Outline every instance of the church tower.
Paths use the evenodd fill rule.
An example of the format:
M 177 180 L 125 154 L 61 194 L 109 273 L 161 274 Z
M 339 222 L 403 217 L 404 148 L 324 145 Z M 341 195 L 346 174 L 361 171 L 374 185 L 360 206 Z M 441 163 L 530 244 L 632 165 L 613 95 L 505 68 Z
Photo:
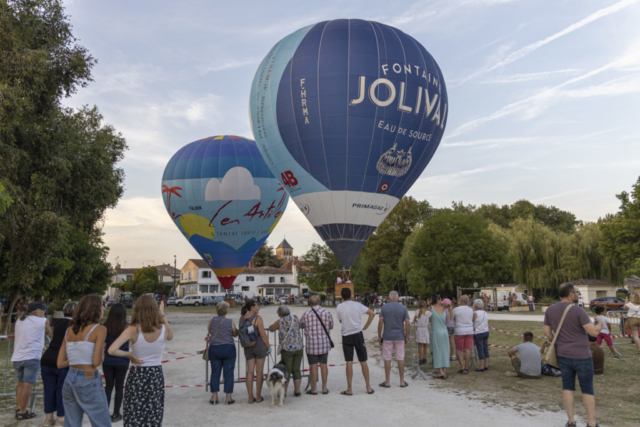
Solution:
M 276 249 L 276 257 L 279 259 L 292 260 L 293 258 L 293 249 L 290 244 L 285 240 L 287 239 L 283 239 L 283 240 L 280 244 Z

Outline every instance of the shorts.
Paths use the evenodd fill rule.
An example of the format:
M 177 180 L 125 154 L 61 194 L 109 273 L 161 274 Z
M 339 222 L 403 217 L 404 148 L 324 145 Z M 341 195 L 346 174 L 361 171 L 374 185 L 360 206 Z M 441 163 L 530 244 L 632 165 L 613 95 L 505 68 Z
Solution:
M 316 355 L 307 354 L 308 361 L 309 365 L 313 365 L 318 364 L 323 365 L 327 365 L 328 361 L 328 351 L 327 353 Z
M 354 358 L 354 348 L 357 355 L 359 362 L 367 362 L 367 350 L 364 341 L 363 332 L 358 333 L 346 336 L 343 336 L 343 350 L 345 362 L 353 362 Z
M 630 328 L 639 328 L 640 326 L 640 318 L 628 318 L 627 320 L 627 324 L 628 324 Z
M 596 341 L 597 345 L 601 345 L 602 341 L 604 340 L 610 348 L 611 347 L 613 346 L 611 335 L 607 333 L 599 333 Z
M 575 391 L 575 378 L 577 374 L 581 391 L 583 395 L 594 395 L 593 381 L 594 369 L 592 358 L 582 359 L 572 359 L 558 356 L 559 367 L 561 371 L 563 390 Z
M 246 360 L 259 359 L 265 359 L 268 353 L 268 350 L 264 342 L 260 336 L 253 347 L 245 348 L 244 349 L 245 356 Z
M 455 328 L 453 327 L 447 327 L 447 331 L 449 336 L 455 335 Z
M 384 361 L 392 361 L 392 352 L 395 348 L 396 360 L 399 361 L 404 361 L 405 351 L 405 340 L 396 340 L 390 341 L 384 339 L 382 347 L 382 356 Z
M 473 347 L 474 336 L 475 335 L 472 334 L 468 335 L 455 335 L 455 344 L 456 350 L 471 350 Z
M 40 360 L 36 359 L 29 359 L 31 360 L 15 361 L 13 362 L 13 366 L 16 371 L 18 382 L 31 383 L 37 383 L 38 377 L 40 370 Z

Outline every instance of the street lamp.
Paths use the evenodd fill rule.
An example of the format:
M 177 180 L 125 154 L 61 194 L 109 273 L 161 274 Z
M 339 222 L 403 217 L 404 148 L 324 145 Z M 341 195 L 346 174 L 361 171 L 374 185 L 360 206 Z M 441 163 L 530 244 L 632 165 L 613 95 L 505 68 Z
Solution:
M 176 265 L 177 261 L 176 259 L 176 255 L 174 255 L 174 264 L 173 281 L 173 292 L 171 293 L 175 293 L 176 291 L 176 273 L 177 269 Z

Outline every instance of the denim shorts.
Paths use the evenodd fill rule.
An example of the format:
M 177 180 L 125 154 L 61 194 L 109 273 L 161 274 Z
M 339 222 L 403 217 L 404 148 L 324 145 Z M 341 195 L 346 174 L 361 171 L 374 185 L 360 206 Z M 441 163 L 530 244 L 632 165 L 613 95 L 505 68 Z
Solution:
M 594 395 L 593 381 L 594 369 L 592 358 L 582 359 L 572 359 L 558 356 L 559 367 L 561 371 L 563 390 L 575 391 L 575 377 L 578 376 L 578 380 L 582 394 L 585 395 Z
M 14 368 L 16 371 L 18 382 L 33 383 L 37 382 L 40 369 L 40 360 L 36 359 L 30 359 L 32 360 L 14 361 L 13 364 Z

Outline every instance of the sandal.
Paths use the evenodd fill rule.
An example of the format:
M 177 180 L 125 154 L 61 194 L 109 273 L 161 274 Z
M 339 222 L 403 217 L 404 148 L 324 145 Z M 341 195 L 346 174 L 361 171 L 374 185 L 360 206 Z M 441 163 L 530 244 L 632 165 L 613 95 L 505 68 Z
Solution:
M 400 385 L 401 388 L 404 388 L 409 386 L 409 382 L 408 384 L 405 380 L 404 385 Z
M 307 393 L 305 394 L 310 395 L 316 395 L 319 393 L 315 392 L 311 392 L 310 390 L 305 392 Z
M 225 401 L 226 406 L 227 405 L 230 405 L 235 403 L 235 399 L 234 401 L 233 399 L 229 401 Z
M 343 391 L 339 394 L 346 396 L 351 396 L 353 395 L 352 393 L 348 393 L 345 391 Z
M 255 398 L 254 397 L 254 402 L 256 403 L 260 403 L 264 401 L 264 398 L 260 398 L 260 400 L 258 400 Z
M 329 394 L 329 390 L 325 391 L 322 391 L 323 396 L 324 395 Z
M 295 393 L 294 391 L 294 396 L 296 397 L 300 397 L 302 393 L 301 392 Z
M 370 392 L 368 391 L 367 390 L 367 394 L 374 394 L 375 392 L 374 388 L 373 390 L 372 388 Z
M 21 420 L 26 420 L 31 419 L 36 417 L 36 415 L 35 413 L 26 411 L 25 413 L 17 413 L 16 415 L 16 419 L 20 421 Z
M 384 383 L 386 382 L 383 382 L 379 384 L 379 387 L 388 388 L 390 388 L 390 384 L 389 386 Z
M 218 400 L 212 401 L 214 400 L 210 400 L 209 403 L 212 405 L 216 405 L 220 402 Z

